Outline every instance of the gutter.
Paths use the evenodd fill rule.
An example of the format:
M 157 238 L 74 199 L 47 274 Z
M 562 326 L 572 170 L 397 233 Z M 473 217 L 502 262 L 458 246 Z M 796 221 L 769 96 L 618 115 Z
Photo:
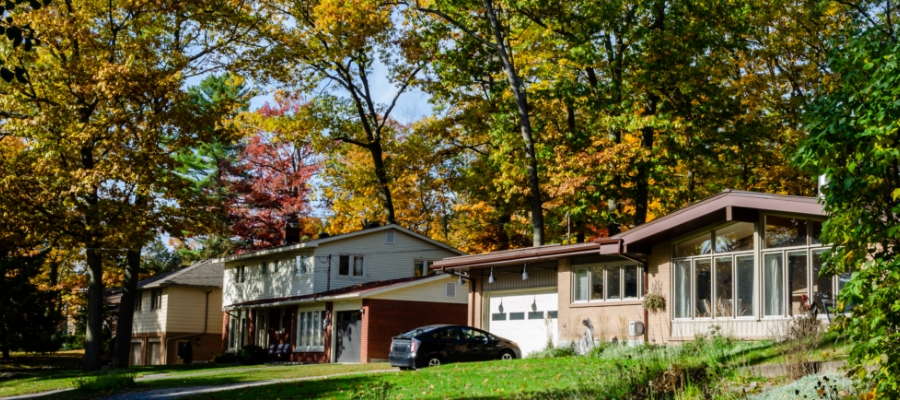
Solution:
M 175 340 L 199 336 L 207 334 L 208 330 L 209 306 L 209 296 L 212 290 L 208 290 L 206 293 L 204 323 L 203 332 L 201 333 L 185 335 L 177 337 L 171 338 L 167 338 L 165 342 L 165 351 L 164 351 L 166 363 L 163 365 L 168 365 L 168 357 L 167 359 L 169 342 L 172 340 Z

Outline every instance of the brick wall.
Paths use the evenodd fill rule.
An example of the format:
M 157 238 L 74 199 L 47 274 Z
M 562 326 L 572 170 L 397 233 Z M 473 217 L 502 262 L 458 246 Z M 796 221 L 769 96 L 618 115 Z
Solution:
M 648 279 L 649 289 L 652 289 L 654 282 L 659 282 L 660 287 L 663 295 L 666 299 L 667 310 L 656 314 L 649 314 L 647 325 L 648 339 L 651 343 L 664 344 L 668 343 L 671 339 L 671 312 L 672 304 L 671 289 L 672 285 L 671 270 L 671 250 L 669 242 L 663 242 L 652 247 L 651 252 L 647 259 L 648 263 Z
M 434 324 L 453 324 L 466 325 L 468 306 L 464 304 L 460 304 L 364 299 L 363 304 L 361 358 L 362 363 L 386 360 L 389 355 L 392 337 L 409 330 L 422 326 Z
M 192 340 L 193 362 L 206 362 L 210 361 L 218 354 L 220 354 L 222 345 L 222 336 L 216 333 L 193 336 L 181 339 L 168 340 L 168 347 L 165 351 L 167 352 L 166 356 L 167 364 L 183 364 L 183 360 L 177 357 L 178 342 Z M 175 338 L 192 334 L 190 333 L 167 332 L 166 338 Z M 199 337 L 200 342 L 197 341 Z

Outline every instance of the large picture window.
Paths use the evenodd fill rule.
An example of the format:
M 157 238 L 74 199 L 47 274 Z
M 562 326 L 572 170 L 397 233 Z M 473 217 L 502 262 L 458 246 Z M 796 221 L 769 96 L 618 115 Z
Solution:
M 674 304 L 673 317 L 677 319 L 700 318 L 729 318 L 753 316 L 754 292 L 754 223 L 737 222 L 675 244 L 673 250 L 673 286 Z
M 617 264 L 609 265 L 575 268 L 573 275 L 573 301 L 604 301 L 628 299 L 639 299 L 642 295 L 642 279 L 640 266 L 632 264 L 627 265 Z
M 297 317 L 297 337 L 294 351 L 324 351 L 324 338 L 325 330 L 323 326 L 324 315 L 325 311 L 320 310 L 310 311 L 299 310 Z

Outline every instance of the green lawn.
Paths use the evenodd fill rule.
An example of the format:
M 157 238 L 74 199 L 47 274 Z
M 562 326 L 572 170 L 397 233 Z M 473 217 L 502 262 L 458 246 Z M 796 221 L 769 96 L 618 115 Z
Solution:
M 167 374 L 159 379 L 139 381 L 129 389 L 138 391 L 164 388 L 217 385 L 278 379 L 288 379 L 350 373 L 359 375 L 273 385 L 255 389 L 230 391 L 199 398 L 323 398 L 382 397 L 386 388 L 391 398 L 524 397 L 582 397 L 577 395 L 591 393 L 611 398 L 610 393 L 627 392 L 632 384 L 645 388 L 647 380 L 656 379 L 665 369 L 703 366 L 723 386 L 738 386 L 747 382 L 747 377 L 735 376 L 739 367 L 783 362 L 782 345 L 771 341 L 745 342 L 706 340 L 679 346 L 626 348 L 622 347 L 608 348 L 592 357 L 565 357 L 448 365 L 438 368 L 384 375 L 365 373 L 390 368 L 387 364 L 276 366 L 250 366 L 246 367 L 212 364 L 134 367 L 130 371 L 137 377 L 158 374 Z M 1 364 L 0 373 L 14 372 L 18 375 L 0 380 L 0 397 L 71 388 L 77 379 L 96 374 L 85 374 L 76 369 L 57 369 L 77 367 L 80 363 L 81 353 L 63 352 L 48 356 L 15 355 L 14 361 Z M 829 361 L 846 357 L 848 345 L 827 333 L 817 348 L 810 350 L 808 359 L 814 361 Z M 69 392 L 56 398 L 71 398 L 77 394 Z

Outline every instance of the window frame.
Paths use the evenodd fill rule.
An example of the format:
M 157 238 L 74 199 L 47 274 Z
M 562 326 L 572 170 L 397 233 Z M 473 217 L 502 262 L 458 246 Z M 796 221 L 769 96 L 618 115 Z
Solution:
M 338 258 L 338 276 L 341 276 L 351 278 L 359 278 L 367 276 L 366 273 L 367 268 L 365 255 L 357 254 L 341 254 Z M 347 274 L 342 274 L 340 270 L 340 261 L 342 257 L 348 257 L 348 269 Z M 359 276 L 355 274 L 355 263 L 357 258 L 362 258 L 362 272 Z
M 308 260 L 312 258 L 305 254 L 301 254 L 294 257 L 294 267 L 293 271 L 295 276 L 299 276 L 301 277 L 310 275 L 312 268 L 308 264 Z
M 634 302 L 643 300 L 644 294 L 644 270 L 645 266 L 629 261 L 621 261 L 587 264 L 581 264 L 572 267 L 570 274 L 571 278 L 570 296 L 572 304 L 605 303 Z M 625 273 L 626 267 L 637 268 L 637 297 L 625 297 Z M 619 272 L 618 283 L 619 293 L 618 298 L 610 298 L 609 283 L 609 270 L 617 268 Z M 601 299 L 592 299 L 593 289 L 594 284 L 593 277 L 596 270 L 602 271 L 603 291 L 603 295 Z M 587 277 L 587 282 L 585 290 L 586 299 L 577 299 L 576 283 L 577 284 L 579 270 L 584 270 Z
M 136 293 L 134 303 L 134 312 L 142 312 L 143 310 L 142 304 L 143 296 L 143 290 L 137 290 Z
M 417 258 L 413 260 L 413 277 L 419 277 L 432 276 L 436 275 L 440 272 L 430 268 L 436 260 L 423 258 Z M 419 268 L 418 263 L 422 263 L 422 275 L 416 275 Z
M 151 306 L 150 311 L 159 311 L 162 307 L 162 303 L 163 289 L 154 289 L 150 291 L 151 295 Z
M 324 308 L 312 309 L 305 309 L 297 307 L 296 312 L 296 334 L 293 340 L 294 352 L 325 352 L 326 333 L 327 329 L 323 326 L 323 322 L 326 318 L 326 311 Z M 305 339 L 304 330 L 307 326 L 307 320 L 313 326 L 312 333 L 318 337 L 320 344 L 312 344 L 312 341 L 307 342 L 307 344 L 301 345 L 301 341 Z

